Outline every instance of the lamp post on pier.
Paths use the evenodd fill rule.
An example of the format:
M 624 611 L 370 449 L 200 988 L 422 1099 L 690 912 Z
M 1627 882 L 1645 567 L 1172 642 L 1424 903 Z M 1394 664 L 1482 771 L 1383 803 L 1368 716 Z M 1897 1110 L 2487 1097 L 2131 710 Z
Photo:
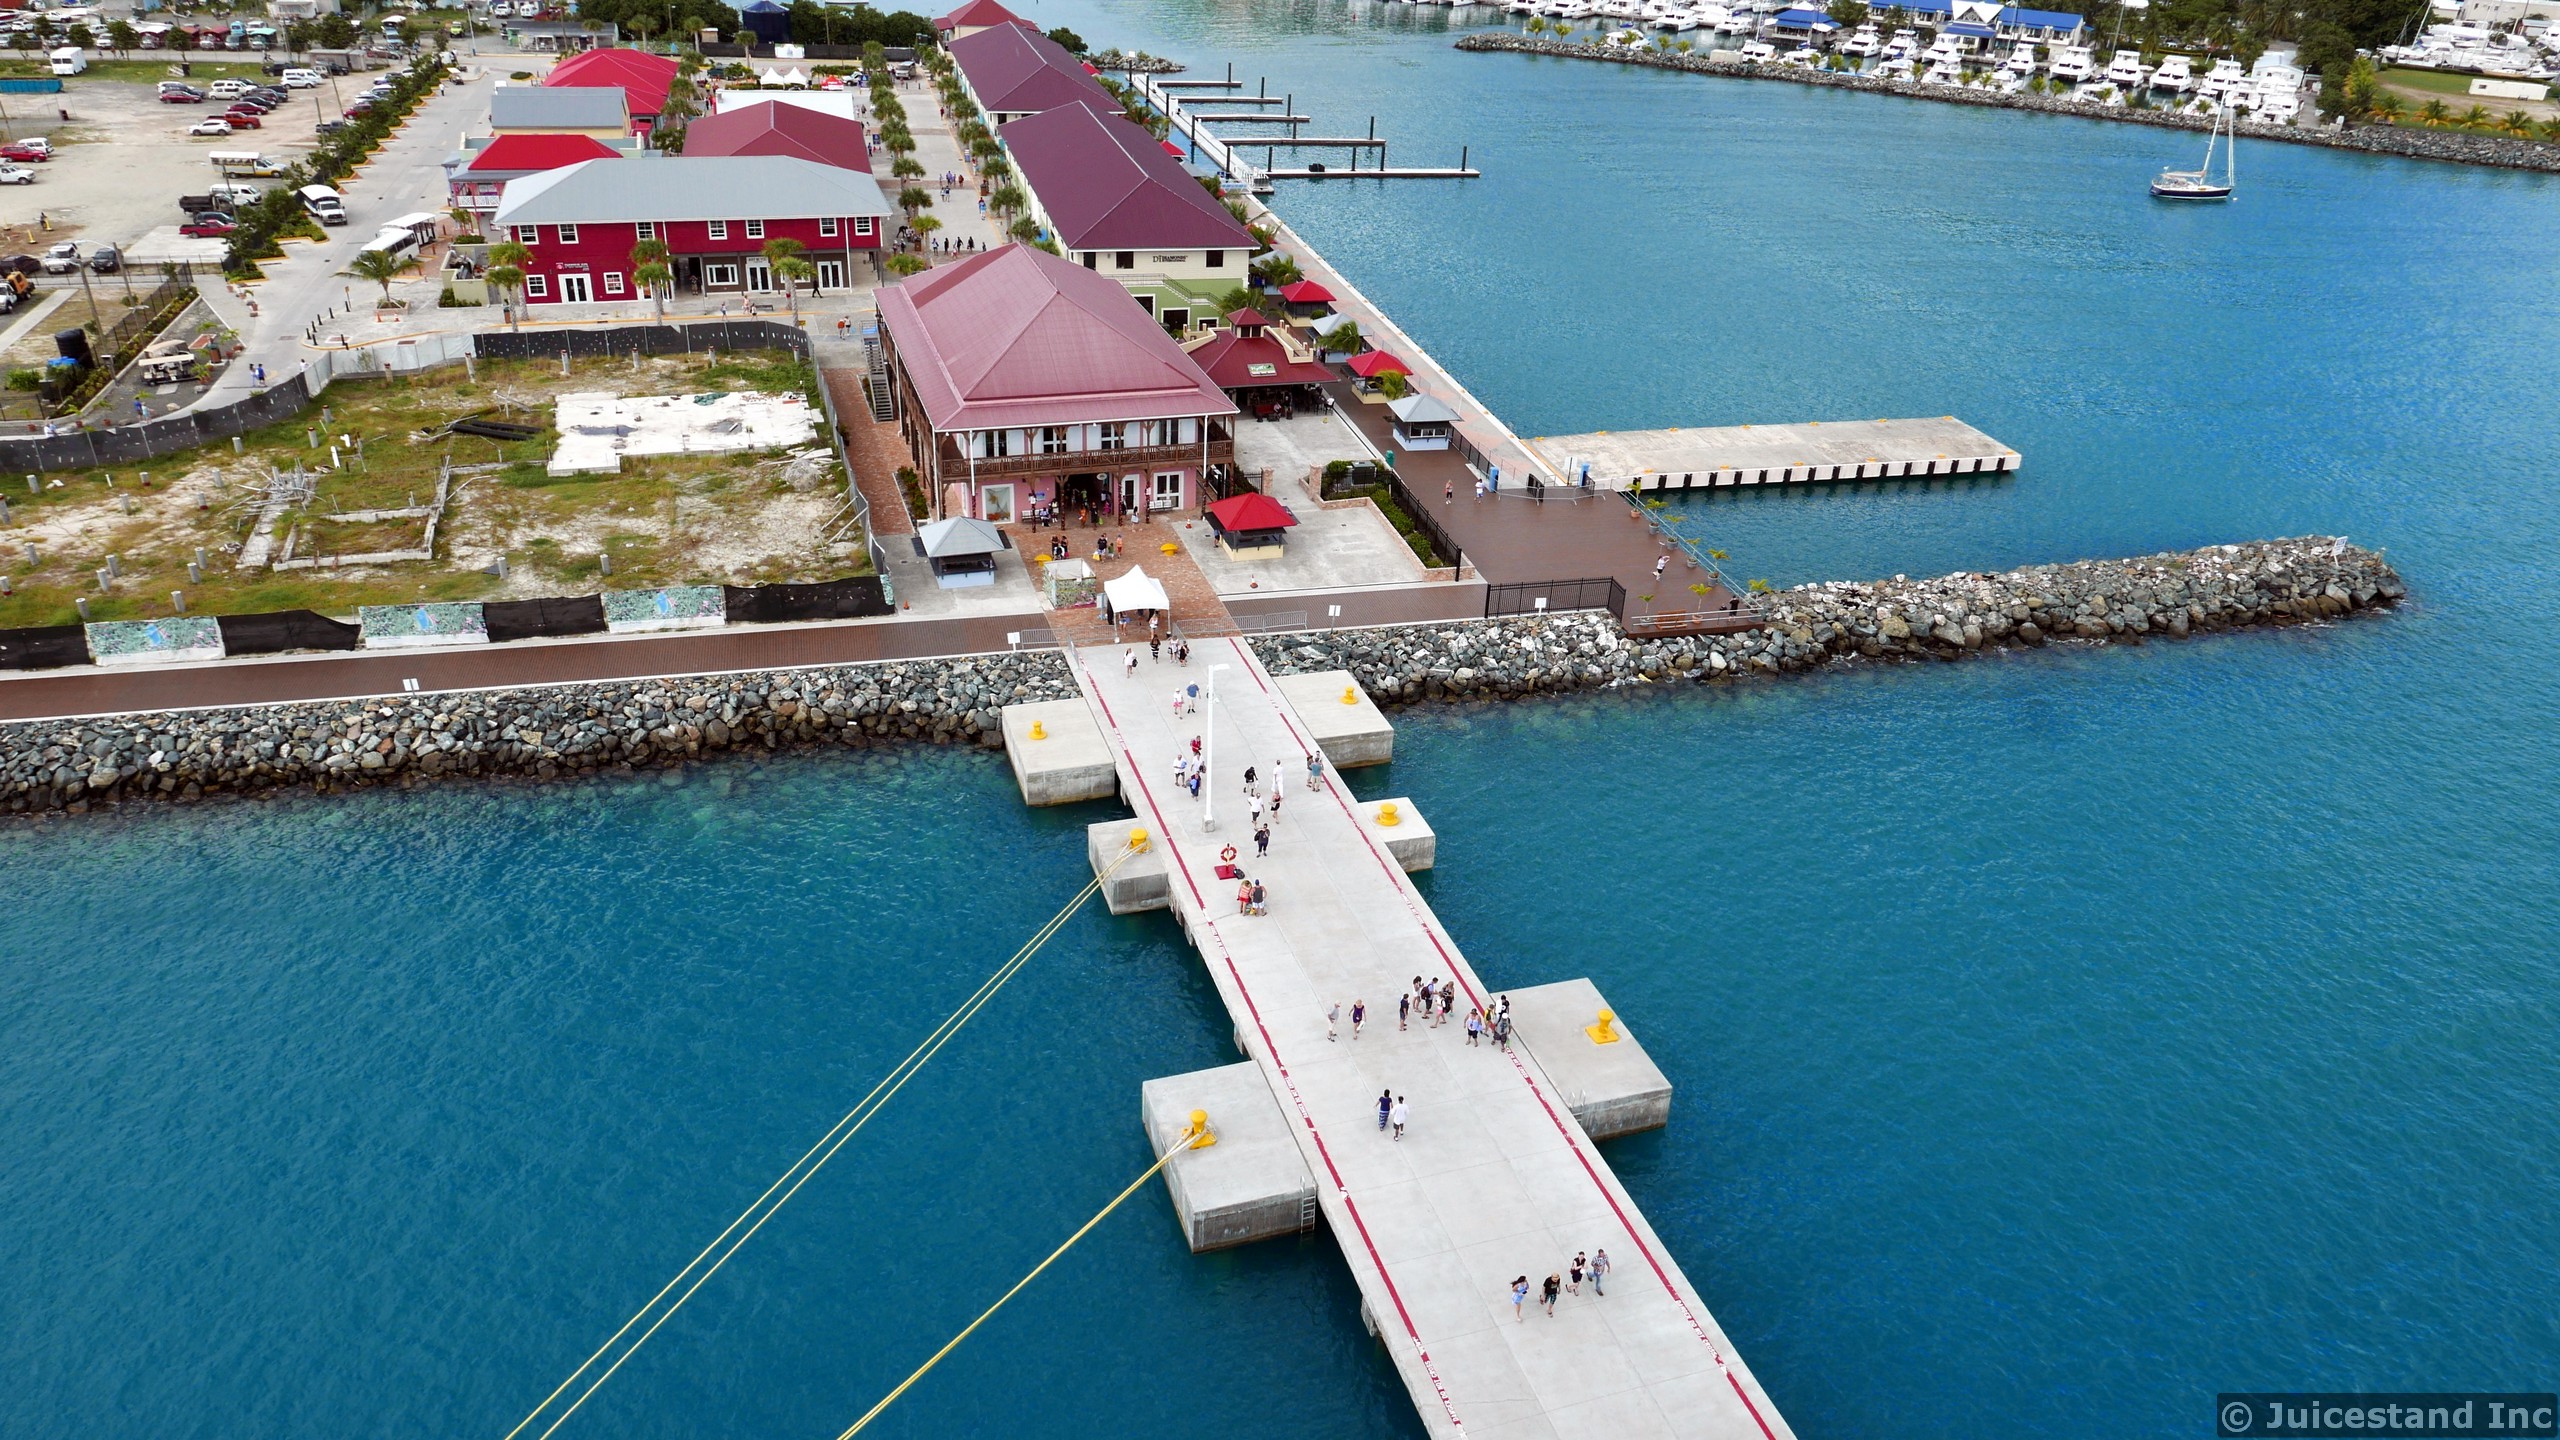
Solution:
M 1216 789 L 1213 764 L 1214 744 L 1215 676 L 1230 666 L 1219 664 L 1210 666 L 1203 691 L 1204 709 L 1204 733 L 1202 763 L 1202 794 L 1203 798 L 1202 827 L 1205 832 L 1215 832 L 1214 797 Z

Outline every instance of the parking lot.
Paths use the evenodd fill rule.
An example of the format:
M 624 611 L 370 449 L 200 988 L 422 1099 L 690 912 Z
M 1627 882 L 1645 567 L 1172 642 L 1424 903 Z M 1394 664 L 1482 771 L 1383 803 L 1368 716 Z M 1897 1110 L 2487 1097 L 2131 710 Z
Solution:
M 13 97 L 10 111 L 13 135 L 47 135 L 56 147 L 52 161 L 27 167 L 37 174 L 35 185 L 6 189 L 9 249 L 39 252 L 56 241 L 76 238 L 86 250 L 104 242 L 129 248 L 159 227 L 173 228 L 184 218 L 176 204 L 181 194 L 200 194 L 221 178 L 206 158 L 215 151 L 254 151 L 290 161 L 313 149 L 315 124 L 338 112 L 330 87 L 295 93 L 256 128 L 221 137 L 190 136 L 191 125 L 226 108 L 223 102 L 168 104 L 159 102 L 154 82 L 73 78 L 60 95 Z M 343 76 L 336 85 L 351 100 L 367 81 Z M 214 241 L 201 253 L 218 262 L 223 247 Z M 203 65 L 189 83 L 208 85 Z

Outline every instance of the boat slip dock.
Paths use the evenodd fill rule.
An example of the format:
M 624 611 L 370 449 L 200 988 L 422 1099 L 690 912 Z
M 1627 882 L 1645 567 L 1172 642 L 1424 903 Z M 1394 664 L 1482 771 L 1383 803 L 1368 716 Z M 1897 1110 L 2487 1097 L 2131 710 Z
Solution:
M 1671 1086 L 1586 979 L 1490 992 L 1406 875 L 1435 861 L 1436 838 L 1409 799 L 1359 800 L 1338 780 L 1337 767 L 1388 761 L 1393 726 L 1343 672 L 1274 677 L 1234 638 L 1200 641 L 1187 667 L 1138 655 L 1131 675 L 1121 647 L 1069 652 L 1082 698 L 1006 708 L 1007 756 L 1032 804 L 1122 797 L 1135 815 L 1090 826 L 1086 858 L 1102 873 L 1145 831 L 1145 847 L 1106 876 L 1104 893 L 1116 913 L 1166 908 L 1194 946 L 1230 1015 L 1244 1062 L 1147 1082 L 1140 1115 L 1157 1155 L 1178 1144 L 1190 1111 L 1204 1111 L 1217 1144 L 1175 1156 L 1164 1175 L 1176 1218 L 1195 1251 L 1324 1228 L 1335 1238 L 1363 1297 L 1360 1317 L 1383 1343 L 1431 1435 L 1507 1440 L 1787 1440 L 1791 1431 L 1603 1157 L 1595 1139 L 1665 1124 Z M 1398 1029 L 1397 1000 L 1414 976 L 1455 980 L 1462 1004 L 1511 1002 L 1517 1034 L 1511 1048 L 1465 1044 L 1463 1017 Z M 1515 1275 L 1536 1287 L 1579 1252 L 1605 1248 L 1614 1265 L 1601 1296 L 1588 1280 L 1550 1314 L 1511 1303 Z M 1279 767 L 1286 786 L 1268 857 L 1257 857 L 1239 783 L 1246 766 Z M 1203 826 L 1203 802 L 1176 788 L 1173 761 L 1206 732 L 1217 827 Z M 1267 914 L 1241 916 L 1222 856 L 1237 858 L 1269 891 Z M 1168 697 L 1215 674 L 1215 714 L 1174 716 Z M 1407 1098 L 1412 1119 L 1400 1140 L 1377 1123 L 1381 1090 Z M 1307 788 L 1302 757 L 1320 750 L 1331 762 L 1318 789 Z M 1364 999 L 1368 1024 L 1355 1040 L 1348 1011 Z M 1328 1039 L 1327 1008 L 1343 1007 L 1336 1037 Z
M 1559 476 L 1576 477 L 1586 465 L 1592 483 L 1610 488 L 1681 489 L 2013 472 L 2021 464 L 2019 453 L 1955 417 L 1936 417 L 1598 432 L 1529 440 L 1528 444 Z

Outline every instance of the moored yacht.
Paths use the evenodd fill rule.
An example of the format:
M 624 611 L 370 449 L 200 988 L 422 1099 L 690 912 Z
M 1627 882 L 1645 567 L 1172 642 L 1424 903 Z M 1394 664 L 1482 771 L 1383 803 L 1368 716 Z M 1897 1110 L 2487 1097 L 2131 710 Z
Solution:
M 2196 83 L 2188 56 L 2170 55 L 2150 78 L 2149 87 L 2182 95 L 2194 90 Z
M 1838 48 L 1840 53 L 1856 58 L 1872 57 L 1882 51 L 1883 43 L 1876 26 L 1872 24 L 1865 24 L 1858 27 L 1848 39 L 1841 42 Z
M 2033 74 L 2038 64 L 2035 44 L 2030 41 L 2021 41 L 2011 51 L 2000 66 L 2001 74 L 2017 81 L 2022 81 Z
M 1775 46 L 1766 41 L 1755 39 L 1743 45 L 1740 51 L 1741 57 L 1746 63 L 1759 64 L 1767 64 L 1776 59 L 1778 53 Z
M 2201 98 L 2217 102 L 2225 102 L 2242 93 L 2246 86 L 2246 75 L 2238 60 L 2228 58 L 2216 61 L 2212 69 L 2199 83 L 2198 92 Z
M 2053 48 L 2048 74 L 2055 80 L 2076 83 L 2090 79 L 2094 69 L 2092 52 L 2088 47 L 2058 46 Z
M 1932 57 L 1920 78 L 1920 83 L 1926 85 L 1951 86 L 1960 85 L 1964 79 L 1957 60 L 1944 57 Z
M 2118 50 L 2100 78 L 2106 82 L 2127 91 L 2141 89 L 2147 77 L 2138 49 L 2127 48 Z
M 1888 61 L 1908 61 L 1918 53 L 1918 42 L 1915 30 L 1900 29 L 1895 31 L 1880 53 Z

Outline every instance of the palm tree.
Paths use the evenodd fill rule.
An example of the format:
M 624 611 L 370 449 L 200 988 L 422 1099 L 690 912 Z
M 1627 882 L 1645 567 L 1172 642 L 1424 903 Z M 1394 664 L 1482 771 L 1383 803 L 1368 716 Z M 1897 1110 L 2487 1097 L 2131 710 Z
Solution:
M 414 267 L 415 261 L 386 250 L 369 250 L 361 251 L 348 267 L 348 271 L 355 276 L 376 282 L 381 286 L 384 306 L 388 307 L 391 301 L 390 284 L 406 271 Z
M 491 267 L 487 273 L 487 279 L 500 287 L 507 300 L 510 328 L 517 328 L 519 304 L 518 292 L 525 279 L 524 267 L 531 259 L 530 249 L 519 241 L 508 239 L 493 245 L 490 250 Z
M 1028 216 L 1021 216 L 1013 221 L 1007 232 L 1015 239 L 1027 243 L 1037 240 L 1040 235 L 1040 228 L 1037 222 Z
M 902 180 L 917 180 L 923 178 L 926 172 L 922 164 L 910 156 L 901 155 L 894 161 L 891 171 L 893 177 Z
M 1533 14 L 1528 21 L 1525 28 L 1526 33 L 1533 36 L 1542 35 L 1547 31 L 1548 27 L 1546 20 L 1543 16 Z
M 2406 103 L 2398 94 L 2385 92 L 2377 96 L 2372 106 L 2374 117 L 2386 123 L 2396 123 L 2406 109 Z
M 931 194 L 920 186 L 910 185 L 900 190 L 895 202 L 911 220 L 922 211 L 930 207 L 932 200 Z
M 2560 142 L 2560 116 L 2542 122 L 2539 128 L 2543 139 L 2547 141 Z
M 917 217 L 910 222 L 910 228 L 916 232 L 925 246 L 929 247 L 931 235 L 943 227 L 943 222 L 936 216 L 925 214 Z
M 989 198 L 990 207 L 1004 214 L 1018 213 L 1027 205 L 1028 195 L 1019 185 L 1007 184 L 996 190 Z
M 2483 106 L 2473 105 L 2463 112 L 2458 122 L 2462 128 L 2472 130 L 2488 128 L 2491 122 L 2490 112 Z
M 654 300 L 657 321 L 664 323 L 664 296 L 674 277 L 668 263 L 668 246 L 662 240 L 650 239 L 636 242 L 629 255 L 635 283 Z
M 1403 372 L 1389 371 L 1379 377 L 1375 388 L 1390 401 L 1402 399 L 1410 392 L 1410 384 Z
M 929 267 L 924 257 L 902 251 L 889 256 L 884 263 L 887 269 L 901 278 L 910 277 Z
M 786 297 L 796 321 L 800 315 L 797 306 L 797 287 L 802 282 L 814 280 L 816 273 L 813 263 L 795 253 L 773 261 L 772 272 L 784 282 Z M 787 242 L 795 245 L 799 242 Z
M 992 184 L 1001 185 L 1014 175 L 1013 166 L 999 154 L 984 160 L 979 167 L 982 178 Z
M 2503 128 L 2510 134 L 2521 137 L 2529 137 L 2533 131 L 2532 117 L 2525 112 L 2518 110 L 2507 113 L 2503 121 Z
M 2442 126 L 2451 114 L 2450 107 L 2441 99 L 2429 99 L 2420 109 L 2419 113 L 2424 123 L 2430 127 Z

